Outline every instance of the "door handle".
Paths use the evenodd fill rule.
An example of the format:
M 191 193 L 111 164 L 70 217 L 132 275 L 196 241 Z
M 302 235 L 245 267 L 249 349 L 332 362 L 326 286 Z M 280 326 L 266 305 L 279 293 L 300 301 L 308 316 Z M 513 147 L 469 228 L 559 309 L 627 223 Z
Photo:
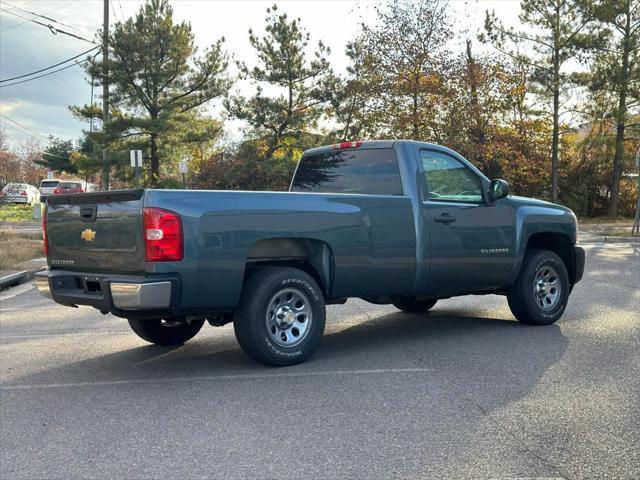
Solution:
M 437 222 L 447 224 L 451 223 L 456 221 L 456 218 L 447 213 L 443 213 L 442 215 L 434 217 L 434 221 Z

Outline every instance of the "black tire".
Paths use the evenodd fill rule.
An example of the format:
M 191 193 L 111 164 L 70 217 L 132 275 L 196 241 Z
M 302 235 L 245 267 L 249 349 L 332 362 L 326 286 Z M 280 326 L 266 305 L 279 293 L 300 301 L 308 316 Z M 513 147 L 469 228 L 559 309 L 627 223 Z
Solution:
M 148 342 L 161 345 L 178 345 L 184 343 L 194 337 L 200 330 L 204 324 L 204 320 L 194 320 L 189 323 L 179 320 L 143 319 L 134 319 L 127 319 L 131 328 L 139 337 Z
M 437 303 L 437 299 L 427 300 L 417 300 L 409 298 L 405 298 L 395 301 L 393 304 L 396 308 L 402 311 L 410 313 L 423 313 L 427 312 Z
M 570 288 L 569 278 L 565 264 L 559 256 L 553 252 L 546 250 L 531 250 L 526 253 L 517 282 L 509 290 L 507 294 L 508 304 L 514 316 L 522 323 L 534 325 L 548 325 L 557 321 L 562 315 L 567 305 Z M 549 279 L 555 278 L 555 282 L 543 285 L 540 292 L 537 286 L 540 279 L 544 280 L 545 267 L 547 272 L 552 272 Z M 549 294 L 544 295 L 546 290 L 551 294 L 554 290 L 553 284 L 555 287 L 556 298 L 551 302 Z
M 239 305 L 234 315 L 234 328 L 237 340 L 244 352 L 256 361 L 272 366 L 285 366 L 301 363 L 313 353 L 323 336 L 326 317 L 325 303 L 323 293 L 313 278 L 301 270 L 285 267 L 269 267 L 260 270 L 249 278 L 244 285 Z M 298 304 L 304 305 L 304 310 L 299 313 L 296 309 Z M 277 326 L 278 318 L 282 318 L 282 324 Z M 291 347 L 284 343 L 291 341 Z M 298 338 L 294 335 L 298 328 Z

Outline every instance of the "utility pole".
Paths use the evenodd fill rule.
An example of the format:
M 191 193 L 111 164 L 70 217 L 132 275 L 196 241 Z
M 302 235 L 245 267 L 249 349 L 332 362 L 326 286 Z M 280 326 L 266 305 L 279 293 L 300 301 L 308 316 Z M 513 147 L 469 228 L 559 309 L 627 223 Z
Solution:
M 637 203 L 635 215 L 634 222 L 632 229 L 632 235 L 640 235 L 640 146 L 636 152 L 636 156 L 635 158 L 636 162 L 636 166 L 638 170 L 637 185 Z
M 109 101 L 108 60 L 109 20 L 109 0 L 103 0 L 103 30 L 102 49 L 103 71 L 103 110 L 102 114 L 103 120 L 103 132 L 106 140 L 106 133 L 109 116 Z M 102 159 L 103 163 L 102 174 L 102 188 L 105 192 L 109 190 L 109 177 L 110 173 L 109 162 L 109 156 L 106 143 L 102 150 Z

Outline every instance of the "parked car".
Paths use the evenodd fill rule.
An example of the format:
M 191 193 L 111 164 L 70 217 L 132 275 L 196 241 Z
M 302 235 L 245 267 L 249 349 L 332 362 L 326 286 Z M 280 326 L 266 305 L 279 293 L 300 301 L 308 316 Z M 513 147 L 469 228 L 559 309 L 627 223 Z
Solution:
M 57 185 L 53 190 L 53 195 L 71 194 L 82 193 L 84 192 L 81 182 L 60 181 Z
M 246 353 L 258 361 L 274 365 L 292 365 L 310 357 L 324 333 L 326 304 L 341 304 L 353 296 L 378 304 L 392 304 L 404 312 L 425 313 L 440 299 L 469 294 L 504 294 L 515 317 L 522 323 L 547 326 L 560 318 L 567 305 L 570 293 L 584 273 L 584 250 L 577 246 L 577 220 L 571 209 L 543 201 L 509 195 L 508 183 L 500 179 L 490 180 L 459 154 L 443 146 L 411 141 L 345 142 L 306 151 L 299 162 L 289 192 L 198 191 L 141 189 L 48 197 L 44 226 L 45 248 L 49 269 L 36 275 L 38 290 L 64 306 L 88 305 L 127 319 L 133 331 L 145 341 L 158 344 L 180 344 L 194 337 L 206 321 L 215 327 L 233 321 L 237 340 Z
M 8 203 L 27 203 L 31 205 L 40 202 L 40 195 L 38 189 L 31 185 L 24 183 L 7 183 L 0 193 L 0 201 Z
M 55 187 L 57 187 L 61 180 L 55 179 L 43 179 L 40 184 L 39 189 L 41 196 L 53 195 Z

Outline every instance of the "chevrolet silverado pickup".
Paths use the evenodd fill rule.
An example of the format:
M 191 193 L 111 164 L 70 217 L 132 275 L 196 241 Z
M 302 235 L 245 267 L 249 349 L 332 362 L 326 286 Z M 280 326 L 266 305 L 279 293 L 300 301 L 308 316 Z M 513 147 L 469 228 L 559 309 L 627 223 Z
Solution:
M 504 294 L 514 316 L 524 324 L 545 325 L 557 321 L 565 310 L 571 290 L 584 274 L 584 250 L 577 245 L 577 221 L 570 209 L 552 203 L 509 195 L 509 185 L 502 179 L 490 180 L 458 153 L 442 146 L 414 141 L 344 142 L 306 151 L 299 162 L 288 192 L 202 191 L 145 189 L 48 196 L 43 230 L 48 269 L 36 275 L 36 287 L 59 304 L 74 307 L 85 305 L 127 319 L 135 334 L 154 344 L 180 344 L 194 337 L 206 322 L 217 327 L 232 322 L 239 345 L 253 359 L 273 366 L 300 363 L 311 355 L 323 337 L 326 304 L 340 304 L 353 296 L 378 304 L 392 304 L 404 312 L 425 313 L 440 299 L 469 294 Z

